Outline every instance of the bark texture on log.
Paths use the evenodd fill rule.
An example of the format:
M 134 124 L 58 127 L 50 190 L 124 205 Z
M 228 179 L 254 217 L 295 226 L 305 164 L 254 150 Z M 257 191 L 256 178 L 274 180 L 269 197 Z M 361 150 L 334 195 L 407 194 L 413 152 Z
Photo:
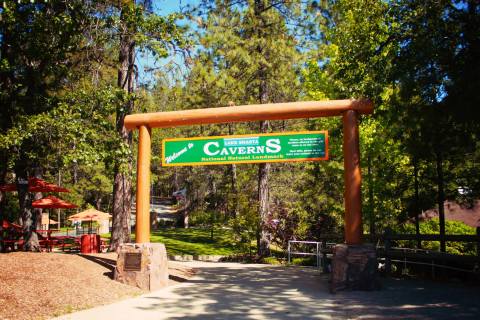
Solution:
M 259 243 L 258 254 L 263 257 L 270 256 L 270 246 L 271 236 L 268 230 L 267 225 L 269 218 L 269 187 L 268 182 L 270 167 L 270 163 L 259 163 L 258 180 L 258 190 L 259 212 L 260 222 L 259 239 Z M 260 127 L 260 132 L 266 132 L 268 127 L 268 121 L 262 121 Z

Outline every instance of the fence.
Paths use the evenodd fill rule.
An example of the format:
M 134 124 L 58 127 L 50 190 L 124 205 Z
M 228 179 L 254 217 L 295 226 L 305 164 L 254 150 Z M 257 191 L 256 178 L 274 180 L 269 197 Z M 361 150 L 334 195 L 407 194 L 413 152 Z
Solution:
M 292 255 L 309 256 L 316 256 L 316 266 L 318 269 L 321 265 L 324 270 L 328 269 L 326 264 L 327 258 L 327 253 L 331 253 L 331 246 L 335 245 L 335 243 L 310 241 L 298 241 L 290 240 L 288 243 L 288 262 L 290 265 Z M 309 245 L 314 248 L 314 252 L 310 251 L 291 251 L 295 244 L 305 245 Z
M 316 266 L 320 268 L 320 262 L 321 256 L 320 247 L 321 243 L 320 242 L 308 241 L 296 241 L 290 240 L 288 243 L 288 262 L 290 265 L 291 261 L 291 256 L 293 255 L 312 256 L 316 256 Z M 295 243 L 315 246 L 315 252 L 292 251 L 292 244 L 296 244 Z
M 371 236 L 365 235 L 364 240 L 377 244 L 377 257 L 383 260 L 385 264 L 385 270 L 387 274 L 391 273 L 392 267 L 392 262 L 399 263 L 403 263 L 404 267 L 408 265 L 421 265 L 430 266 L 432 271 L 432 275 L 435 275 L 435 268 L 447 269 L 470 273 L 480 273 L 480 226 L 476 230 L 476 235 L 452 235 L 426 234 L 395 234 L 388 230 L 382 235 Z M 467 242 L 476 243 L 476 255 L 456 255 L 435 251 L 419 249 L 394 247 L 394 241 L 405 240 L 413 240 L 419 243 L 422 241 L 440 241 L 442 240 L 450 242 Z M 343 242 L 343 237 L 338 235 L 325 235 L 320 238 L 322 245 L 322 262 L 325 261 L 328 253 L 333 253 L 333 250 L 328 248 L 325 244 L 329 241 Z
M 92 234 L 94 233 L 99 234 L 99 227 L 77 227 L 79 228 L 75 228 L 74 231 L 76 235 L 77 236 L 87 234 Z
M 381 238 L 384 244 L 383 248 L 377 246 L 377 256 L 384 259 L 385 263 L 385 270 L 388 275 L 392 270 L 392 262 L 403 263 L 405 269 L 407 264 L 431 266 L 433 277 L 435 274 L 435 268 L 447 269 L 472 273 L 478 273 L 480 264 L 480 226 L 476 230 L 476 235 L 454 235 L 422 234 L 418 235 L 414 234 L 393 234 L 388 228 L 385 233 Z M 416 240 L 419 244 L 422 241 L 440 241 L 442 240 L 452 242 L 469 242 L 476 243 L 476 255 L 457 255 L 434 251 L 419 249 L 403 248 L 393 247 L 391 242 L 399 240 Z

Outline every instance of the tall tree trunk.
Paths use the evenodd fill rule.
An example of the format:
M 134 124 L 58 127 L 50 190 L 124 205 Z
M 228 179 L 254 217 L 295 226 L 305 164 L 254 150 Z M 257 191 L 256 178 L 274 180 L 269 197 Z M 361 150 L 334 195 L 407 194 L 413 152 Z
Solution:
M 174 169 L 173 177 L 174 191 L 175 192 L 179 190 L 178 174 L 178 170 L 177 167 L 172 168 Z
M 192 184 L 191 178 L 193 174 L 193 172 L 192 167 L 188 167 L 187 178 L 185 182 L 186 187 L 185 185 L 186 190 L 184 199 L 182 201 L 184 202 L 183 213 L 183 227 L 185 228 L 189 228 L 189 216 L 191 208 L 192 195 L 191 182 Z
M 3 220 L 7 218 L 4 214 L 5 209 L 6 205 L 6 193 L 2 191 L 1 193 L 0 191 L 0 252 L 4 252 L 3 241 Z M 2 165 L 0 173 L 0 184 L 4 186 L 5 182 L 7 167 Z M 7 159 L 6 153 L 1 153 L 0 157 L 2 164 L 6 164 L 7 162 L 6 157 Z
M 270 256 L 270 246 L 271 236 L 267 228 L 267 224 L 269 219 L 269 187 L 268 182 L 270 167 L 270 163 L 259 163 L 258 178 L 258 197 L 259 205 L 260 227 L 258 254 L 262 257 Z M 267 132 L 268 128 L 268 121 L 261 121 L 260 126 L 260 130 L 262 133 Z
M 238 194 L 237 173 L 237 169 L 236 164 L 232 164 L 230 168 L 231 174 L 231 192 L 233 196 L 233 208 L 231 211 L 231 218 L 236 218 L 239 214 L 239 199 Z
M 72 181 L 73 185 L 76 185 L 78 182 L 78 163 L 76 160 L 73 164 L 72 173 Z M 59 174 L 59 180 L 58 184 L 60 185 L 61 174 L 61 170 L 59 168 L 58 176 Z M 74 150 L 76 149 L 76 145 L 74 142 L 73 148 Z
M 95 201 L 95 208 L 100 211 L 102 210 L 101 205 L 102 207 L 102 199 L 101 195 L 97 195 Z
M 24 244 L 23 250 L 28 251 L 40 251 L 40 247 L 38 235 L 35 230 L 39 229 L 39 225 L 41 222 L 41 209 L 32 209 L 32 201 L 41 198 L 41 193 L 35 193 L 35 195 L 28 191 L 28 183 L 29 173 L 23 159 L 19 159 L 16 167 L 17 187 L 21 220 L 22 220 Z M 35 176 L 39 177 L 39 170 L 35 169 Z
M 231 193 L 233 196 L 233 207 L 231 211 L 230 216 L 231 218 L 235 218 L 238 216 L 239 212 L 239 202 L 237 184 L 237 169 L 236 164 L 232 164 L 230 167 L 231 181 Z M 229 123 L 228 126 L 229 135 L 232 135 L 234 131 L 233 128 L 233 124 Z
M 116 250 L 119 245 L 131 241 L 130 218 L 131 205 L 132 183 L 130 174 L 132 170 L 132 163 L 130 158 L 124 162 L 118 161 L 114 166 L 114 171 L 112 232 L 110 250 Z M 132 10 L 130 6 L 134 5 L 134 0 L 123 4 L 121 11 L 121 32 L 120 39 L 118 81 L 117 85 L 130 95 L 134 90 L 134 55 L 135 43 L 133 37 L 134 28 L 128 21 Z M 116 116 L 116 129 L 123 143 L 131 149 L 132 141 L 132 134 L 124 126 L 124 117 L 133 111 L 133 101 L 129 98 L 125 104 L 118 108 Z
M 270 256 L 270 246 L 271 236 L 267 228 L 269 216 L 269 191 L 268 180 L 270 168 L 270 163 L 259 163 L 258 178 L 258 191 L 259 213 L 260 222 L 258 238 L 257 240 L 258 246 L 258 254 L 262 257 Z M 266 65 L 264 63 L 259 65 L 257 74 L 257 78 L 259 82 L 258 92 L 259 94 L 258 99 L 260 104 L 267 103 L 269 99 L 268 90 L 268 78 Z M 264 28 L 266 24 L 263 15 L 266 5 L 265 0 L 254 0 L 254 11 L 255 17 L 258 22 L 256 31 L 258 39 L 262 39 L 264 35 Z M 269 121 L 260 121 L 260 132 L 264 133 L 268 131 L 269 125 Z M 259 56 L 265 56 L 265 49 L 259 44 L 257 48 L 257 52 Z
M 11 92 L 13 85 L 13 68 L 2 68 L 0 71 L 0 92 L 2 93 L 0 96 L 0 127 L 2 132 L 6 131 L 11 126 L 11 115 L 12 105 Z M 0 58 L 9 65 L 12 63 L 14 52 L 13 46 L 11 44 L 9 28 L 4 28 L 2 35 Z M 3 243 L 3 230 L 2 225 L 3 219 L 7 219 L 7 217 L 4 210 L 6 201 L 5 192 L 1 192 L 0 197 L 0 252 L 2 252 L 4 248 L 2 247 Z M 7 172 L 8 152 L 4 151 L 1 155 L 1 181 L 4 185 Z
M 413 164 L 414 168 L 414 178 L 415 200 L 414 208 L 415 222 L 415 226 L 417 242 L 417 248 L 421 249 L 420 231 L 419 222 L 420 209 L 419 192 L 418 170 L 418 164 L 417 160 L 414 160 Z
M 436 151 L 436 160 L 437 182 L 437 193 L 439 218 L 440 234 L 440 248 L 441 252 L 446 252 L 445 231 L 445 219 L 444 204 L 445 200 L 444 187 L 443 164 L 443 161 L 441 151 Z

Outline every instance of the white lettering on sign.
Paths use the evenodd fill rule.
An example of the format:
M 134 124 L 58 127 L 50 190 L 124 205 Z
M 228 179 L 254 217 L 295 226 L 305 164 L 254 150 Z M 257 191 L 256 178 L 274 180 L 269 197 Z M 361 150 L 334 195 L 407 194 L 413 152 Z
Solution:
M 172 155 L 167 157 L 166 159 L 166 163 L 169 163 L 174 160 L 187 151 L 187 147 L 184 147 L 184 148 L 177 152 L 172 154 Z
M 228 138 L 224 139 L 224 146 L 240 146 L 238 145 L 246 146 L 250 145 L 251 146 L 258 145 L 259 143 L 259 137 L 251 137 L 247 138 Z
M 278 139 L 270 139 L 266 141 L 266 147 L 267 145 L 266 152 L 269 153 L 277 153 L 281 151 L 280 140 Z
M 218 154 L 219 152 L 219 150 L 212 152 L 209 149 L 210 146 L 214 146 L 218 148 L 219 147 L 219 143 L 217 142 L 209 142 L 205 144 L 203 149 L 205 154 L 206 154 L 210 156 L 214 156 Z
M 233 155 L 240 154 L 238 155 L 252 154 L 273 153 L 277 153 L 281 151 L 280 139 L 270 139 L 266 141 L 266 146 L 253 146 L 229 147 L 220 148 L 219 142 L 209 142 L 204 145 L 203 150 L 206 155 L 211 156 L 221 155 L 224 156 Z

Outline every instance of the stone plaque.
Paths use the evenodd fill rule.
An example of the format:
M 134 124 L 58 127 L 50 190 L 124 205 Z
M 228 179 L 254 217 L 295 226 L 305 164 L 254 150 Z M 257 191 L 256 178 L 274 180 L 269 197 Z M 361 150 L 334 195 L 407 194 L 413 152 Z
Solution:
M 125 253 L 124 268 L 125 271 L 141 271 L 141 266 L 142 254 L 140 253 Z
M 157 290 L 168 285 L 169 278 L 168 273 L 168 260 L 165 245 L 160 243 L 143 243 L 139 244 L 133 243 L 125 243 L 120 245 L 117 250 L 118 254 L 117 263 L 114 272 L 114 279 L 122 283 L 140 288 L 140 289 L 152 291 Z

